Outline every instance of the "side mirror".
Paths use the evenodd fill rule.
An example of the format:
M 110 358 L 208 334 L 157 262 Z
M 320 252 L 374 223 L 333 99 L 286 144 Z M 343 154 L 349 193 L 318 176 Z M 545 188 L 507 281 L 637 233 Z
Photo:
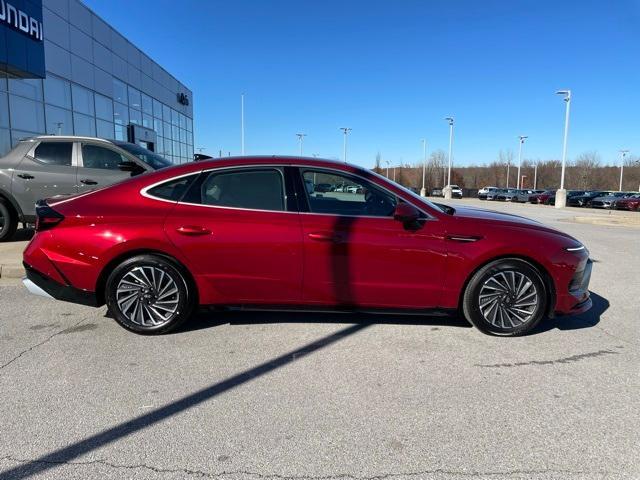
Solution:
M 131 172 L 131 175 L 134 176 L 144 172 L 144 168 L 139 165 L 135 162 L 131 161 L 124 161 L 119 164 L 118 163 L 118 168 L 122 171 L 127 172 Z
M 406 229 L 416 229 L 420 228 L 419 220 L 420 216 L 419 210 L 414 206 L 407 203 L 399 203 L 396 207 L 394 213 L 394 220 L 402 222 Z

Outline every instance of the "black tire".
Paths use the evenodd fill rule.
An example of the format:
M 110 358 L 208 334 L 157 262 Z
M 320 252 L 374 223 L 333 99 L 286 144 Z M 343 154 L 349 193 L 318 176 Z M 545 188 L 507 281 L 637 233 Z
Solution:
M 17 215 L 11 205 L 4 200 L 0 198 L 0 242 L 8 241 L 12 238 L 16 231 L 18 224 L 18 220 Z
M 124 328 L 139 334 L 152 335 L 166 333 L 175 329 L 189 318 L 196 304 L 196 297 L 194 289 L 183 267 L 168 258 L 159 255 L 145 254 L 126 259 L 112 271 L 107 280 L 105 288 L 105 300 L 110 313 Z M 131 295 L 136 297 L 130 302 Z
M 462 306 L 463 313 L 467 320 L 484 333 L 500 336 L 517 336 L 525 334 L 533 329 L 546 316 L 547 298 L 547 289 L 540 273 L 534 266 L 522 260 L 516 259 L 499 259 L 488 264 L 478 270 L 471 278 L 463 295 Z M 519 278 L 526 278 L 525 283 L 521 284 L 522 289 L 520 304 L 516 303 L 515 295 L 507 295 L 490 288 L 499 284 L 493 279 L 497 274 L 499 278 L 505 278 L 507 283 L 514 279 L 513 285 L 519 285 Z M 493 295 L 482 307 L 491 306 L 483 311 L 481 307 L 481 296 Z M 515 313 L 517 306 L 535 301 L 534 305 L 523 307 Z M 515 316 L 511 316 L 509 312 L 522 316 L 524 321 L 520 322 Z M 526 280 L 531 281 L 531 287 L 524 289 L 527 285 Z M 535 297 L 525 298 L 535 292 Z M 523 315 L 522 310 L 528 311 L 528 315 Z M 487 293 L 493 291 L 497 293 Z

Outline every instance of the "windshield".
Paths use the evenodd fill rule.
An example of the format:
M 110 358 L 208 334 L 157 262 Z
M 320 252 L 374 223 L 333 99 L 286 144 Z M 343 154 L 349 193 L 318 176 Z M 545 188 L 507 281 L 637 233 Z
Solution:
M 172 163 L 163 157 L 140 146 L 126 142 L 114 142 L 115 144 L 129 153 L 135 156 L 156 170 L 168 167 L 172 165 Z

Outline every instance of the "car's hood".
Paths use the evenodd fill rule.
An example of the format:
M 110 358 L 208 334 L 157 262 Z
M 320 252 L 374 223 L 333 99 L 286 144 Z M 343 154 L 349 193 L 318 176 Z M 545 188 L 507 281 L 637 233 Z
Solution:
M 516 215 L 478 208 L 470 207 L 456 207 L 455 208 L 454 218 L 459 218 L 463 220 L 470 220 L 486 222 L 512 227 L 526 228 L 534 230 L 550 232 L 567 238 L 574 239 L 573 237 L 563 232 L 543 224 L 537 221 L 524 217 Z

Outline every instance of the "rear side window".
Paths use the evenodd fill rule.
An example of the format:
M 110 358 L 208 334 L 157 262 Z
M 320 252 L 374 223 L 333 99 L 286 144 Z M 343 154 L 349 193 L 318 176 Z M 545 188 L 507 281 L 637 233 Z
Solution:
M 91 168 L 111 170 L 119 170 L 119 164 L 128 160 L 116 151 L 96 145 L 88 144 L 82 144 L 82 150 L 83 166 L 86 168 Z
M 211 172 L 197 188 L 192 188 L 186 202 L 214 206 L 277 211 L 285 211 L 285 199 L 283 174 L 280 169 L 270 168 L 266 169 L 246 169 L 233 171 Z
M 172 180 L 152 188 L 147 191 L 147 194 L 160 199 L 172 201 L 179 201 L 199 174 L 196 174 Z
M 54 165 L 67 166 L 71 166 L 72 162 L 71 160 L 72 154 L 72 142 L 42 142 L 35 149 L 34 155 L 37 160 L 43 163 Z

